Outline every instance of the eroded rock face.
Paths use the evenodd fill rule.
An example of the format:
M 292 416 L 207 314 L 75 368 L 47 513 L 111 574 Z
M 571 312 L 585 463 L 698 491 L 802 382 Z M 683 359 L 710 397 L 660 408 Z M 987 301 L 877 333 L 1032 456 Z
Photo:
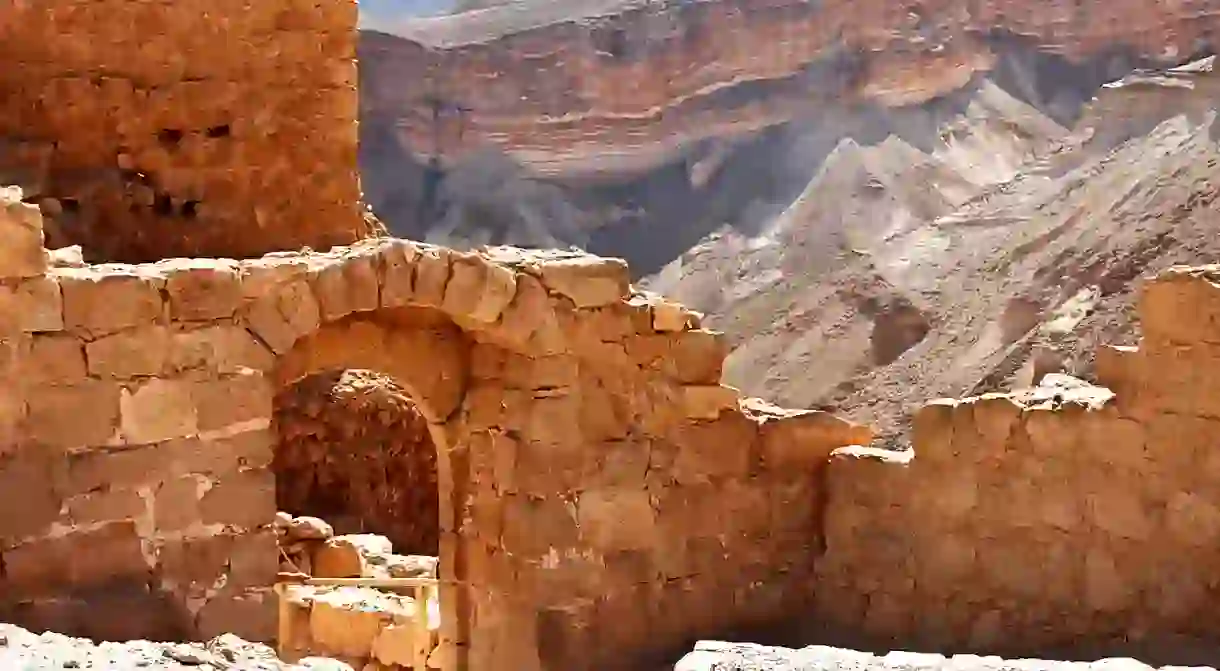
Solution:
M 407 394 L 393 379 L 367 371 L 341 371 L 307 378 L 277 396 L 276 420 L 280 439 L 273 467 L 278 481 L 277 500 L 280 510 L 320 516 L 338 527 L 339 533 L 373 532 L 387 536 L 399 550 L 412 554 L 437 555 L 439 519 L 436 450 L 426 421 Z
M 486 142 L 502 148 L 535 173 L 554 175 L 637 173 L 663 163 L 696 140 L 746 134 L 790 119 L 812 100 L 852 100 L 890 107 L 921 103 L 964 86 L 975 74 L 991 71 L 1001 47 L 993 35 L 1014 35 L 1037 49 L 1080 61 L 1113 53 L 1154 61 L 1179 61 L 1205 48 L 1220 16 L 1220 4 L 1209 1 L 1179 8 L 1148 0 L 1121 6 L 1097 0 L 1068 5 L 1057 0 L 898 4 L 883 2 L 769 0 L 746 2 L 603 3 L 595 8 L 579 2 L 566 9 L 526 2 L 469 14 L 405 21 L 388 29 L 408 39 L 366 32 L 361 47 L 363 105 L 368 115 L 395 118 L 403 144 L 426 156 L 436 151 L 453 158 Z M 435 124 L 431 103 L 440 100 L 441 121 Z

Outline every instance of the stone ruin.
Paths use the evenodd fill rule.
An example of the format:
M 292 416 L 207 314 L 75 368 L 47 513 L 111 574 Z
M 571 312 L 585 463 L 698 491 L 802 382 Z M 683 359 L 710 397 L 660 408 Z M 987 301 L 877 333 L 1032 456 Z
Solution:
M 278 637 L 274 587 L 280 567 L 276 501 L 277 395 L 312 374 L 362 368 L 392 377 L 415 401 L 436 455 L 439 647 L 431 666 L 444 669 L 614 669 L 674 656 L 698 638 L 735 635 L 759 626 L 812 623 L 880 645 L 1035 654 L 1086 642 L 1157 645 L 1186 637 L 1213 640 L 1220 497 L 1212 486 L 1220 424 L 1215 375 L 1220 329 L 1220 268 L 1177 269 L 1148 285 L 1141 304 L 1144 345 L 1099 352 L 1100 387 L 1053 377 L 1039 390 L 933 403 L 918 413 L 912 453 L 869 449 L 870 432 L 820 412 L 780 410 L 719 384 L 727 347 L 692 311 L 631 288 L 624 263 L 579 254 L 495 248 L 469 254 L 403 240 L 363 239 L 372 228 L 358 203 L 353 48 L 356 8 L 351 0 L 185 3 L 121 0 L 18 0 L 0 8 L 0 55 L 12 65 L 0 73 L 0 171 L 13 187 L 0 196 L 0 621 L 106 639 L 204 639 L 228 630 L 262 642 Z M 46 249 L 78 243 L 91 266 Z
M 717 335 L 699 328 L 697 315 L 656 297 L 632 293 L 624 263 L 574 254 L 497 249 L 464 254 L 401 240 L 372 240 L 325 253 L 278 253 L 251 260 L 168 260 L 150 264 L 47 267 L 38 211 L 9 190 L 0 220 L 6 386 L 0 411 L 5 448 L 0 473 L 0 528 L 5 587 L 0 620 L 106 638 L 205 638 L 225 630 L 263 641 L 275 636 L 276 539 L 269 527 L 275 514 L 273 399 L 278 390 L 315 372 L 354 368 L 381 371 L 394 377 L 416 400 L 437 448 L 440 515 L 441 641 L 452 648 L 453 668 L 600 668 L 630 651 L 667 653 L 693 635 L 804 612 L 811 604 L 814 555 L 820 545 L 818 474 L 833 448 L 868 441 L 868 431 L 819 412 L 791 412 L 744 400 L 718 383 L 726 350 Z
M 173 256 L 248 256 L 309 245 L 316 249 L 354 242 L 373 228 L 354 208 L 360 194 L 356 157 L 358 141 L 355 50 L 358 7 L 354 0 L 289 0 L 271 3 L 219 0 L 200 5 L 149 0 L 8 0 L 0 9 L 0 53 L 6 65 L 0 73 L 0 182 L 24 185 L 27 198 L 47 205 L 49 238 L 53 246 L 80 244 L 92 261 L 150 261 Z

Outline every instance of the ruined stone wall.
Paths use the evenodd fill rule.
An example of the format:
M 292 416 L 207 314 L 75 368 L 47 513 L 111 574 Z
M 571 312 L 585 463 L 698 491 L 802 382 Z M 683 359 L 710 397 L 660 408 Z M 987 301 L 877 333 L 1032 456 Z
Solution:
M 250 261 L 186 261 L 46 269 L 37 209 L 17 203 L 11 192 L 0 209 L 0 262 L 6 354 L 0 408 L 0 548 L 2 619 L 117 638 L 132 632 L 96 631 L 99 609 L 119 601 L 153 637 L 202 635 L 220 627 L 266 639 L 276 614 L 268 593 L 276 572 L 272 405 L 277 391 L 318 372 L 358 368 L 393 376 L 416 402 L 436 446 L 440 510 L 441 654 L 452 668 L 577 669 L 627 668 L 656 654 L 678 652 L 688 641 L 799 614 L 812 600 L 812 560 L 822 546 L 818 509 L 821 470 L 833 448 L 869 440 L 869 432 L 818 412 L 795 412 L 739 400 L 735 391 L 717 384 L 726 348 L 716 335 L 698 328 L 699 315 L 630 289 L 625 263 L 564 252 L 527 252 L 505 248 L 468 254 L 399 240 L 373 241 L 323 254 L 281 253 Z M 153 617 L 157 603 L 176 617 Z
M 88 257 L 98 260 L 147 261 L 174 256 L 251 256 L 277 250 L 348 244 L 369 231 L 358 210 L 356 54 L 357 3 L 353 0 L 293 0 L 263 4 L 231 0 L 203 3 L 138 0 L 42 0 L 9 2 L 0 7 L 0 58 L 7 64 L 0 73 L 0 163 L 31 168 L 23 182 L 29 196 L 57 198 L 55 227 L 48 229 L 57 245 L 82 244 Z
M 843 450 L 831 461 L 826 523 L 827 554 L 820 564 L 819 603 L 822 620 L 886 643 L 1030 654 L 1095 645 L 1161 655 L 1178 649 L 1183 639 L 1216 639 L 1220 631 L 1210 613 L 1215 603 L 1220 542 L 1220 495 L 1213 483 L 1220 470 L 1220 357 L 1220 268 L 1174 270 L 1147 285 L 1139 305 L 1144 340 L 1139 348 L 1111 348 L 1100 353 L 1098 367 L 1101 387 L 1068 381 L 1029 392 L 932 403 L 916 415 L 913 455 Z

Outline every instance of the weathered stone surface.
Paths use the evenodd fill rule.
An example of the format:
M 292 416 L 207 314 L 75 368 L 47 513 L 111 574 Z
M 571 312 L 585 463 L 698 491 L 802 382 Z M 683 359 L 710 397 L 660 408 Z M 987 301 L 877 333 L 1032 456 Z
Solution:
M 1129 658 L 1109 658 L 1091 662 L 1073 662 L 1044 659 L 1009 660 L 967 654 L 948 656 L 937 654 L 896 651 L 883 655 L 825 646 L 813 646 L 797 649 L 715 641 L 701 641 L 673 667 L 674 671 L 823 671 L 838 668 L 851 668 L 863 671 L 896 671 L 916 668 L 931 671 L 993 671 L 997 669 L 1015 667 L 1044 669 L 1048 671 L 1102 671 L 1124 669 L 1131 671 L 1150 671 L 1154 668 Z M 1182 667 L 1162 666 L 1163 671 Z M 1203 671 L 1212 667 L 1196 667 Z
M 43 237 L 42 218 L 37 206 L 23 203 L 21 189 L 4 186 L 0 188 L 0 277 L 11 278 L 24 278 L 41 276 L 47 270 L 46 258 L 43 247 Z
M 302 660 L 296 664 L 285 663 L 276 658 L 274 651 L 267 646 L 251 643 L 232 635 L 223 635 L 203 644 L 154 643 L 143 641 L 98 644 L 88 640 L 71 638 L 57 633 L 36 634 L 12 625 L 0 624 L 0 664 L 7 668 L 81 668 L 148 669 L 154 671 L 188 671 L 209 667 L 217 669 L 238 668 L 251 671 L 350 671 L 333 662 L 331 666 L 322 665 L 316 659 L 312 663 Z
M 356 3 L 340 0 L 285 9 L 286 20 L 269 10 L 218 14 L 200 7 L 152 3 L 138 7 L 110 0 L 82 5 L 72 0 L 57 0 L 55 5 L 7 5 L 0 20 L 0 42 L 10 66 L 0 80 L 7 102 L 0 116 L 0 136 L 45 140 L 46 156 L 29 162 L 31 192 L 53 215 L 46 229 L 52 247 L 79 244 L 88 261 L 148 261 L 177 257 L 257 256 L 271 251 L 349 244 L 380 229 L 361 207 L 357 168 Z M 5 224 L 0 267 L 32 273 L 42 261 L 41 230 Z M 108 32 L 116 12 L 135 12 L 143 25 L 158 26 L 157 40 L 88 39 Z M 224 302 L 216 291 L 211 307 L 186 308 L 215 312 Z M 105 71 L 104 81 L 87 75 Z M 257 104 L 247 91 L 259 90 Z

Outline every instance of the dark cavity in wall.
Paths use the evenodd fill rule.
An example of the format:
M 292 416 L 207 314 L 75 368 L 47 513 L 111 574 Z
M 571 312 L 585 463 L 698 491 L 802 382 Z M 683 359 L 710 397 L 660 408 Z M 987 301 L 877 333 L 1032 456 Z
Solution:
M 351 370 L 316 374 L 282 391 L 276 398 L 275 417 L 279 439 L 273 465 L 277 482 L 277 503 L 280 509 L 295 515 L 312 515 L 330 522 L 338 533 L 374 533 L 389 537 L 397 553 L 435 556 L 439 555 L 439 521 L 436 450 L 427 423 L 405 391 L 390 378 L 368 371 Z

